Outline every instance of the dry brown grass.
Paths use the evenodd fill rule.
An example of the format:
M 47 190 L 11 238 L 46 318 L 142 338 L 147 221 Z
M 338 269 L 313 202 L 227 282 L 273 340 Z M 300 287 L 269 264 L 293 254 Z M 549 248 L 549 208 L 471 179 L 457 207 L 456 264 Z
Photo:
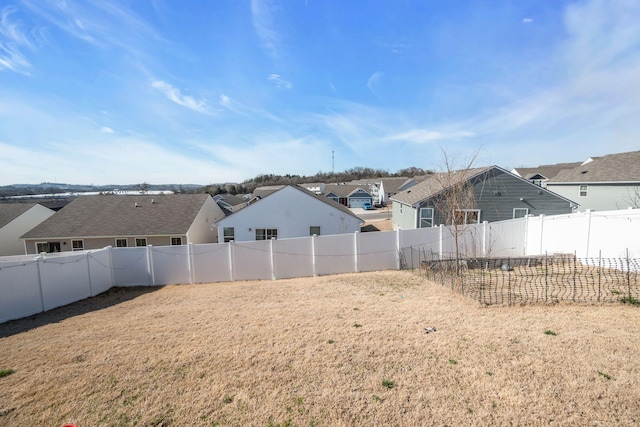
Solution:
M 391 271 L 275 281 L 171 286 L 155 289 L 118 289 L 89 300 L 34 317 L 0 325 L 0 370 L 12 368 L 15 372 L 0 379 L 0 425 L 57 426 L 72 422 L 79 426 L 174 425 L 336 426 L 369 425 L 637 425 L 640 421 L 640 308 L 632 306 L 570 305 L 486 308 L 407 272 Z M 438 331 L 427 334 L 424 327 L 435 326 Z

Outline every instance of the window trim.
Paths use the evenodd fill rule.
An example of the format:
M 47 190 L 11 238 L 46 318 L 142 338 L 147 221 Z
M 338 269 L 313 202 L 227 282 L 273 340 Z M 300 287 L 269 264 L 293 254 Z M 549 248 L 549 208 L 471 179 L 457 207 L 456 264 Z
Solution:
M 464 213 L 464 222 L 461 224 L 456 224 L 459 225 L 464 225 L 479 224 L 480 222 L 481 214 L 481 210 L 479 209 L 456 209 L 454 212 L 453 225 L 455 225 L 455 213 L 460 212 Z M 468 220 L 468 214 L 471 212 L 476 212 L 477 214 L 477 221 L 469 223 Z
M 135 247 L 144 247 L 148 246 L 148 242 L 146 237 L 137 237 L 139 238 L 135 238 Z M 139 243 L 140 241 L 144 241 L 144 245 L 140 245 Z
M 526 217 L 529 213 L 529 208 L 513 208 L 513 219 L 516 219 Z M 521 211 L 524 210 L 525 212 L 526 213 L 522 216 L 520 216 L 516 217 L 516 211 Z
M 317 236 L 321 235 L 321 226 L 310 226 L 309 229 L 309 235 L 311 236 L 315 235 Z M 314 233 L 315 230 L 312 229 L 317 229 L 317 232 Z
M 170 237 L 170 245 L 173 246 L 178 246 L 182 245 L 182 236 L 176 236 L 174 237 Z M 174 243 L 174 239 L 175 240 L 179 241 L 179 243 Z
M 434 223 L 435 209 L 431 207 L 423 207 L 419 209 L 419 218 L 418 222 L 419 228 L 430 228 L 434 227 Z M 427 227 L 423 227 L 422 223 L 423 219 L 427 219 L 431 221 L 431 225 Z M 423 217 L 423 211 L 426 211 L 430 211 L 430 217 L 427 218 Z
M 579 188 L 579 197 L 587 197 L 588 193 L 588 185 L 584 184 L 586 185 L 580 185 Z
M 278 229 L 276 228 L 256 228 L 255 231 L 255 239 L 256 241 L 261 240 L 259 241 L 266 240 L 270 240 L 272 239 L 277 240 L 278 234 Z M 262 238 L 257 238 L 259 237 L 258 232 L 262 232 L 260 237 L 264 237 Z
M 235 227 L 223 227 L 223 243 L 227 243 L 231 241 L 235 241 Z M 227 234 L 227 230 L 231 230 L 231 234 Z
M 84 249 L 84 240 L 82 239 L 75 239 L 71 240 L 71 247 L 72 251 L 83 251 Z M 81 247 L 79 248 L 75 248 L 73 244 L 77 242 L 79 242 L 81 243 Z
M 115 238 L 115 247 L 117 248 L 128 247 L 128 239 L 126 238 Z M 118 245 L 119 240 L 124 242 L 124 246 Z
M 49 253 L 49 242 L 43 241 L 41 242 L 35 242 L 36 253 L 39 254 L 44 252 L 45 253 Z M 45 245 L 47 246 L 47 250 L 39 250 L 39 245 Z

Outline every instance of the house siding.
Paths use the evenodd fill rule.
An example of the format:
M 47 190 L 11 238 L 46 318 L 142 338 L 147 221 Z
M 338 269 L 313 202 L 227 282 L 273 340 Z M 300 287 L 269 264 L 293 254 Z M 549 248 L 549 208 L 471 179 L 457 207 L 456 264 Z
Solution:
M 405 205 L 393 200 L 392 207 L 393 229 L 413 229 L 417 227 L 416 212 L 411 206 Z
M 233 226 L 235 241 L 252 241 L 256 239 L 255 234 L 255 229 L 278 229 L 278 239 L 310 236 L 310 226 L 321 226 L 321 235 L 352 233 L 360 230 L 360 219 L 326 203 L 298 189 L 291 187 L 285 187 L 280 190 L 239 211 L 217 223 L 219 243 L 224 241 L 224 228 Z
M 212 230 L 212 225 L 219 220 L 224 219 L 224 213 L 212 198 L 207 198 L 192 224 L 187 232 L 187 241 L 194 244 L 213 243 L 218 243 L 218 235 L 214 225 Z
M 43 221 L 51 216 L 56 212 L 41 205 L 35 205 L 0 229 L 0 256 L 23 255 L 25 251 L 24 241 L 19 238 L 21 236 Z
M 625 209 L 629 207 L 639 207 L 640 199 L 640 184 L 591 184 L 586 182 L 584 183 L 576 183 L 566 184 L 548 183 L 547 188 L 557 194 L 575 201 L 579 204 L 578 211 L 585 211 L 589 209 L 598 211 L 609 210 Z M 580 196 L 580 185 L 587 185 L 587 196 Z

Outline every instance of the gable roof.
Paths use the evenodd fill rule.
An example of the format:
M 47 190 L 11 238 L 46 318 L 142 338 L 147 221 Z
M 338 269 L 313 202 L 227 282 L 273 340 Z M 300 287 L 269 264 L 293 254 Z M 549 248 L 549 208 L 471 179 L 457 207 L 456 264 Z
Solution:
M 596 183 L 613 182 L 624 183 L 640 183 L 640 151 L 612 154 L 599 157 L 594 157 L 589 159 L 580 165 L 574 168 L 561 171 L 553 178 L 548 181 L 548 183 Z
M 364 185 L 339 184 L 326 184 L 325 189 L 325 195 L 332 193 L 339 197 L 350 197 L 354 193 L 359 190 L 360 190 L 370 195 L 370 193 L 364 188 Z
M 418 182 L 414 180 L 416 179 L 405 177 L 389 177 L 385 178 L 381 178 L 381 180 L 385 193 L 396 193 L 403 189 L 404 186 L 411 182 Z
M 392 201 L 396 201 L 408 205 L 413 205 L 426 199 L 434 196 L 444 190 L 439 182 L 439 178 L 450 174 L 464 174 L 463 176 L 467 181 L 480 174 L 497 166 L 490 166 L 488 167 L 474 168 L 458 171 L 454 171 L 446 173 L 438 173 L 431 175 L 423 181 L 404 191 L 397 194 L 391 198 Z
M 2 228 L 12 221 L 19 217 L 26 212 L 38 204 L 34 203 L 0 203 L 0 228 Z
M 64 208 L 25 234 L 22 238 L 102 237 L 125 236 L 182 235 L 187 232 L 207 199 L 212 197 L 207 194 L 169 194 L 165 195 L 107 195 L 81 196 L 75 199 Z
M 354 217 L 363 222 L 363 220 L 352 212 L 352 211 L 345 206 L 323 195 L 318 195 L 304 188 L 297 185 L 282 185 L 278 186 L 269 186 L 268 188 L 270 192 L 263 197 L 258 197 L 261 199 L 268 197 L 277 192 L 287 187 L 290 187 L 299 191 L 317 200 L 341 211 Z M 244 208 L 243 210 L 249 208 L 259 202 L 259 200 Z M 218 221 L 218 222 L 223 220 L 224 218 Z M 261 188 L 267 188 L 266 186 Z
M 581 162 L 575 162 L 571 163 L 562 163 L 551 165 L 541 165 L 537 167 L 527 168 L 514 168 L 512 172 L 526 179 L 533 179 L 536 175 L 540 175 L 543 179 L 550 179 L 554 178 L 557 174 L 563 170 L 570 169 L 580 166 Z

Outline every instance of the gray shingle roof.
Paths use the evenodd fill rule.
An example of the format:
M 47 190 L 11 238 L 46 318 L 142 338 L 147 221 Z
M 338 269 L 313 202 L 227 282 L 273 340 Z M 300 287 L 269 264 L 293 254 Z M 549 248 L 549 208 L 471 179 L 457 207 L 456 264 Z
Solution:
M 20 216 L 36 205 L 35 203 L 2 203 L 0 206 L 0 229 L 6 225 Z
M 467 180 L 481 173 L 498 166 L 492 166 L 488 167 L 474 168 L 459 171 L 455 171 L 448 173 L 439 173 L 431 175 L 425 180 L 406 190 L 395 195 L 390 199 L 408 205 L 413 205 L 422 201 L 435 195 L 443 190 L 441 182 L 447 179 L 440 179 L 449 174 L 461 174 Z
M 100 237 L 123 236 L 181 235 L 187 232 L 209 195 L 205 194 L 172 194 L 170 195 L 112 195 L 80 196 L 70 203 L 64 208 L 25 234 L 22 238 Z
M 333 193 L 340 197 L 349 197 L 353 193 L 359 189 L 360 189 L 368 193 L 369 195 L 368 186 L 362 185 L 340 184 L 326 184 L 325 189 L 325 195 L 330 194 L 328 193 Z
M 553 165 L 541 165 L 537 167 L 527 168 L 515 168 L 515 170 L 522 178 L 529 179 L 539 174 L 540 175 L 547 179 L 551 179 L 557 175 L 561 171 L 567 169 L 572 169 L 580 165 L 583 162 L 575 162 L 571 163 L 561 163 Z
M 594 157 L 592 161 L 583 163 L 583 164 L 572 169 L 560 171 L 556 176 L 548 181 L 548 183 L 584 183 L 609 182 L 640 182 L 640 151 L 612 154 L 599 157 Z

